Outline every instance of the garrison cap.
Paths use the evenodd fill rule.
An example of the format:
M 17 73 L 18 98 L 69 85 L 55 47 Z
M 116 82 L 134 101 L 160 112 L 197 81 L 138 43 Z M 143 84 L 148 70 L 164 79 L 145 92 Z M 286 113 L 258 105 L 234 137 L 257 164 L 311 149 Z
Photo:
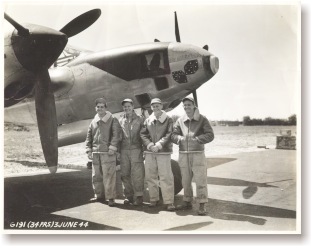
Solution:
M 95 105 L 99 104 L 100 103 L 104 104 L 106 106 L 107 103 L 106 102 L 104 98 L 97 98 L 95 101 Z
M 154 104 L 159 103 L 157 104 L 162 104 L 161 100 L 159 98 L 155 98 L 151 100 L 151 105 Z
M 184 98 L 183 98 L 182 102 L 186 101 L 187 100 L 188 100 L 194 103 L 195 106 L 195 101 L 193 97 L 186 97 Z
M 129 98 L 124 99 L 121 103 L 122 105 L 127 102 L 128 102 L 132 104 L 133 104 L 133 100 Z

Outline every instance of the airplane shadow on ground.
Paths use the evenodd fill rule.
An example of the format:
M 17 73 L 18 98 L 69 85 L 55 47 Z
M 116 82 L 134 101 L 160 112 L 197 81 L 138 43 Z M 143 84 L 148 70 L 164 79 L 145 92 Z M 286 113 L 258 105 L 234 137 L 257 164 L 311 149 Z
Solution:
M 91 184 L 91 170 L 83 170 L 79 171 L 73 171 L 54 174 L 41 174 L 24 176 L 8 177 L 4 177 L 4 229 L 11 229 L 10 222 L 27 221 L 56 221 L 60 222 L 69 221 L 75 221 L 82 222 L 86 221 L 53 214 L 54 212 L 77 207 L 88 204 L 89 199 L 93 196 L 93 190 Z M 258 225 L 264 225 L 266 221 L 266 217 L 285 218 L 296 219 L 296 211 L 259 205 L 248 204 L 214 199 L 210 199 L 206 206 L 208 213 L 208 217 L 225 220 L 233 220 L 247 222 Z M 264 183 L 257 183 L 235 179 L 208 177 L 208 183 L 211 184 L 229 186 L 246 186 L 252 189 L 248 191 L 251 195 L 257 187 L 277 187 Z M 165 211 L 165 205 L 160 205 L 153 208 L 148 207 L 147 203 L 149 199 L 147 191 L 145 191 L 144 197 L 145 205 L 137 207 L 130 205 L 118 204 L 115 208 L 130 210 L 152 214 L 157 214 L 161 211 Z M 191 230 L 210 225 L 213 221 L 209 221 L 172 228 L 170 230 Z M 89 222 L 89 226 L 87 230 L 120 230 L 120 228 Z M 176 211 L 176 214 L 180 216 L 197 215 L 198 204 L 193 204 L 193 210 L 181 211 Z M 175 196 L 175 204 L 182 203 L 182 194 Z
M 215 219 L 230 220 L 249 222 L 253 224 L 260 225 L 264 225 L 268 221 L 264 217 L 284 218 L 296 219 L 296 211 L 279 208 L 270 207 L 266 206 L 242 203 L 237 202 L 220 200 L 209 198 L 207 204 L 206 202 L 207 216 Z M 197 215 L 198 204 L 193 203 L 193 210 L 180 210 L 176 211 L 177 215 L 184 216 L 193 215 Z M 264 218 L 255 217 L 259 216 Z
M 271 188 L 278 188 L 278 186 L 268 184 L 271 182 L 261 183 L 247 181 L 239 179 L 222 178 L 214 177 L 208 177 L 207 179 L 207 183 L 212 185 L 231 186 L 240 186 L 247 187 L 243 190 L 242 195 L 244 199 L 248 199 L 255 195 L 258 191 L 258 187 Z M 224 164 L 238 159 L 235 158 L 207 158 L 207 169 Z M 285 180 L 275 181 L 278 182 L 289 181 L 293 179 L 283 179 Z M 270 183 L 274 183 L 276 182 L 272 182 Z
M 267 221 L 267 217 L 279 218 L 283 218 L 296 219 L 296 211 L 285 209 L 277 208 L 266 206 L 242 203 L 237 202 L 220 200 L 209 198 L 206 207 L 208 212 L 206 216 L 214 219 L 229 220 L 248 222 L 257 225 L 264 225 Z M 152 208 L 148 207 L 146 203 L 142 206 L 138 206 L 118 204 L 116 208 L 122 209 L 149 213 L 150 214 L 157 214 L 162 211 L 166 210 L 164 204 L 163 206 L 161 200 L 161 204 L 156 207 Z M 213 223 L 212 221 L 198 223 L 185 225 L 185 226 L 174 227 L 168 230 L 195 230 Z M 176 214 L 180 216 L 198 216 L 197 212 L 198 208 L 198 204 L 195 202 L 193 202 L 193 210 L 175 210 Z M 178 194 L 175 198 L 175 203 L 178 204 L 183 202 L 183 196 Z
M 259 218 L 255 216 L 267 217 L 288 218 L 296 219 L 296 211 L 278 208 L 236 202 L 213 199 L 209 198 L 206 207 L 208 212 L 207 216 L 217 219 L 230 220 L 249 222 L 258 225 L 264 225 L 268 221 L 264 218 Z M 208 177 L 207 180 L 208 184 L 224 186 L 242 186 L 246 188 L 242 192 L 243 199 L 249 199 L 257 193 L 259 187 L 268 188 L 278 188 L 278 186 L 268 184 L 271 182 L 261 183 L 248 181 L 239 179 L 235 179 L 214 177 Z M 211 168 L 236 160 L 236 158 L 207 158 L 207 168 Z M 177 214 L 182 216 L 193 215 L 197 215 L 198 204 L 193 203 L 193 210 L 176 211 Z M 182 196 L 177 196 L 176 203 L 183 203 Z M 293 179 L 285 179 L 275 182 L 289 181 Z
M 52 221 L 61 223 L 69 221 L 74 222 L 86 222 L 86 220 L 77 219 L 51 214 L 57 211 L 80 206 L 86 204 L 93 195 L 93 191 L 91 185 L 91 171 L 84 170 L 80 171 L 65 172 L 54 174 L 40 174 L 27 176 L 11 177 L 4 178 L 4 229 L 16 229 L 9 226 L 12 222 L 29 221 L 37 222 L 46 221 L 52 222 Z M 86 230 L 121 230 L 120 228 L 89 222 L 89 226 Z M 78 227 L 77 229 L 85 230 L 85 227 Z M 54 228 L 60 230 L 68 228 L 66 228 Z M 37 229 L 46 230 L 42 227 Z M 46 228 L 52 230 L 52 228 Z
M 238 159 L 236 158 L 217 158 L 209 157 L 211 158 L 206 158 L 207 166 L 207 168 L 210 168 L 218 166 L 222 164 L 224 164 Z
M 212 185 L 229 186 L 240 186 L 247 187 L 242 191 L 242 195 L 244 199 L 249 199 L 257 193 L 258 189 L 259 188 L 263 187 L 264 188 L 279 188 L 278 186 L 272 185 L 266 182 L 267 183 L 262 183 L 254 182 L 238 179 L 223 178 L 213 177 L 208 177 L 207 179 L 207 183 Z M 289 181 L 293 179 L 283 179 L 285 180 L 275 181 L 278 182 Z M 271 182 L 274 183 L 276 182 Z
M 213 222 L 198 222 L 200 223 L 189 224 L 187 225 L 174 227 L 169 229 L 165 229 L 164 231 L 187 231 L 196 230 L 209 225 L 213 224 Z

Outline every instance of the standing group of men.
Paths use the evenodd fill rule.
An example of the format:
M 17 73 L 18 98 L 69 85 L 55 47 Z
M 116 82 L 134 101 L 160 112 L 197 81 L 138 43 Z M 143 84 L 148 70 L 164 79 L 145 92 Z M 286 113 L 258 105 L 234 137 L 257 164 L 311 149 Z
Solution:
M 196 184 L 196 196 L 199 204 L 198 215 L 206 215 L 205 204 L 208 200 L 207 185 L 207 170 L 204 149 L 204 144 L 211 142 L 214 138 L 214 133 L 207 118 L 200 114 L 193 98 L 187 97 L 182 100 L 185 114 L 173 124 L 172 118 L 162 109 L 163 105 L 160 99 L 156 98 L 151 101 L 152 114 L 145 120 L 134 112 L 134 105 L 131 99 L 122 100 L 124 115 L 118 120 L 108 111 L 105 99 L 101 98 L 95 100 L 97 114 L 89 126 L 86 141 L 86 146 L 88 157 L 92 162 L 92 181 L 95 197 L 91 199 L 92 203 L 96 201 L 103 202 L 108 199 L 108 206 L 115 206 L 116 166 L 117 154 L 120 154 L 121 178 L 124 186 L 125 204 L 142 205 L 144 190 L 144 180 L 148 187 L 150 202 L 149 206 L 154 207 L 158 205 L 160 196 L 158 191 L 160 187 L 164 204 L 169 212 L 178 209 L 191 209 L 193 200 L 192 177 Z M 181 171 L 184 194 L 182 205 L 174 206 L 174 181 L 171 166 L 172 143 L 179 144 L 179 164 Z M 145 164 L 143 154 L 145 154 Z

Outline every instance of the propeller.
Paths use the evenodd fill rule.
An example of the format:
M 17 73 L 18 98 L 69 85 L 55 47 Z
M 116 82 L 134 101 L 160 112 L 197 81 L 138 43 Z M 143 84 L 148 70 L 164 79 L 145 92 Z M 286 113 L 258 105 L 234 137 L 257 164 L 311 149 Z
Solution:
M 47 165 L 51 173 L 57 172 L 58 158 L 58 150 L 57 119 L 54 95 L 51 88 L 51 82 L 48 70 L 57 59 L 65 47 L 69 38 L 83 31 L 95 22 L 99 17 L 101 13 L 101 9 L 95 9 L 86 12 L 72 20 L 59 31 L 37 25 L 30 25 L 23 26 L 14 20 L 4 12 L 4 18 L 16 28 L 17 32 L 13 32 L 11 39 L 14 52 L 16 57 L 24 68 L 34 73 L 35 79 L 35 101 L 37 121 L 43 152 Z
M 174 11 L 175 15 L 175 30 L 176 40 L 177 42 L 181 42 L 179 29 L 177 17 L 176 11 L 175 13 Z
M 195 103 L 195 104 L 198 108 L 198 105 L 197 94 L 196 90 L 193 90 L 192 94 L 193 92 L 193 96 Z
M 71 21 L 59 31 L 67 35 L 68 39 L 69 38 L 81 32 L 87 28 L 91 25 L 98 19 L 101 14 L 101 10 L 99 9 L 93 9 L 77 17 Z
M 179 27 L 177 17 L 176 11 L 175 13 L 174 11 L 175 15 L 175 30 L 176 40 L 177 42 L 181 42 Z M 197 94 L 196 89 L 192 91 L 194 100 L 195 101 L 195 105 L 198 106 Z M 202 48 L 207 50 L 208 50 L 208 46 L 206 45 Z M 207 46 L 207 49 L 206 48 Z
M 11 25 L 15 27 L 18 32 L 19 35 L 22 36 L 28 36 L 29 34 L 29 30 L 25 28 L 14 20 L 8 15 L 5 13 L 4 12 L 4 17 Z
M 38 126 L 42 147 L 46 162 L 48 166 L 51 173 L 55 173 L 57 171 L 58 159 L 58 142 L 56 109 L 54 96 L 51 90 L 51 82 L 48 70 L 44 70 L 37 72 L 36 76 L 35 93 L 35 99 L 36 113 Z

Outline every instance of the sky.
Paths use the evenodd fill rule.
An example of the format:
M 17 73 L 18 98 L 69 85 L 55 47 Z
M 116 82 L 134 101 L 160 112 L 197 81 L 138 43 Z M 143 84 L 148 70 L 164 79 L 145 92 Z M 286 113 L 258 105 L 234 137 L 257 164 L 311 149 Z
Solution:
M 6 3 L 3 10 L 19 23 L 32 23 L 45 26 L 59 30 L 77 16 L 93 8 L 100 8 L 102 13 L 99 19 L 90 27 L 81 33 L 69 39 L 68 45 L 94 51 L 102 51 L 107 49 L 141 43 L 151 42 L 156 38 L 162 41 L 175 41 L 174 22 L 174 11 L 177 12 L 181 38 L 181 42 L 202 47 L 207 43 L 210 52 L 219 58 L 220 69 L 216 75 L 197 90 L 200 111 L 211 120 L 242 120 L 244 116 L 263 119 L 269 117 L 285 119 L 294 114 L 299 114 L 301 101 L 301 53 L 300 18 L 301 10 L 295 0 L 284 4 L 280 1 L 266 2 L 269 4 L 256 4 L 246 5 L 236 1 L 225 4 L 202 2 L 184 4 L 168 1 L 159 3 L 155 2 L 143 3 L 129 3 L 119 4 L 87 1 L 83 2 L 74 1 L 67 4 L 60 2 L 41 3 L 37 2 L 19 3 Z M 180 114 L 184 112 L 181 104 L 174 112 Z M 5 21 L 4 29 L 10 25 Z

